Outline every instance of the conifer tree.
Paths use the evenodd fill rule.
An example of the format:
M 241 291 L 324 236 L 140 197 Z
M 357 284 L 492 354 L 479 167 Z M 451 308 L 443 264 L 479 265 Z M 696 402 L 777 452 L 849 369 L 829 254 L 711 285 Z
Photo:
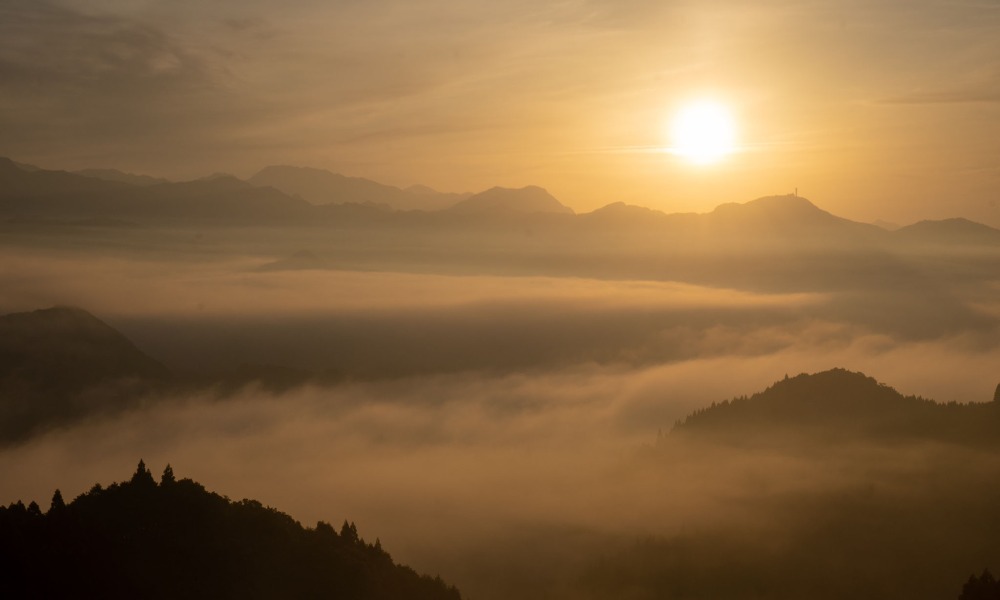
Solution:
M 172 467 L 168 462 L 162 474 L 161 478 L 160 485 L 167 485 L 175 483 L 176 479 Z
M 146 467 L 144 461 L 140 459 L 136 470 L 131 479 L 131 483 L 135 484 L 144 485 L 152 484 L 154 487 L 156 484 L 150 471 Z
M 65 503 L 59 489 L 56 489 L 53 495 L 50 505 L 49 512 L 48 514 L 57 513 L 65 509 Z

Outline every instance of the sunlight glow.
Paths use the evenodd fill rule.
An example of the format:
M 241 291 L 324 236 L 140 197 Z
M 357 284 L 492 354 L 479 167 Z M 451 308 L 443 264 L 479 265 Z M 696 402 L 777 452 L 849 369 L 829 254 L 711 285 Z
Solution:
M 667 150 L 673 154 L 678 155 L 695 164 L 704 165 L 716 163 L 736 149 L 736 126 L 730 112 L 724 105 L 711 101 L 698 101 L 682 107 L 673 118 L 670 130 L 671 147 Z

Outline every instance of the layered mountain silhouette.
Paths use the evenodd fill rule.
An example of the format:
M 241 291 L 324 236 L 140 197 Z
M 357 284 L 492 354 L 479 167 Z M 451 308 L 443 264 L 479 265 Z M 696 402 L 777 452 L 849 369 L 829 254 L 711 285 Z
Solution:
M 130 187 L 128 184 L 61 171 L 53 171 L 34 168 L 26 168 L 8 158 L 0 157 L 0 197 L 5 201 L 1 206 L 7 210 L 15 209 L 19 206 L 14 200 L 67 195 L 77 195 L 84 197 L 96 193 L 114 194 Z
M 289 166 L 268 166 L 252 176 L 248 181 L 256 186 L 268 186 L 289 194 L 296 195 L 313 204 L 371 203 L 377 205 L 385 205 L 396 210 L 438 210 L 450 206 L 463 199 L 467 195 L 442 193 L 425 186 L 413 186 L 404 190 L 393 186 L 384 185 L 368 179 L 346 176 L 320 169 Z
M 186 182 L 162 182 L 109 170 L 90 170 L 82 174 L 25 167 L 9 159 L 0 158 L 0 215 L 10 219 L 119 220 L 156 223 L 164 219 L 200 222 L 209 224 L 310 225 L 391 228 L 395 233 L 441 229 L 531 230 L 534 235 L 549 235 L 562 243 L 593 244 L 593 235 L 618 235 L 628 244 L 642 243 L 644 250 L 677 251 L 723 249 L 739 244 L 794 244 L 796 249 L 837 246 L 874 251 L 922 243 L 1000 248 L 1000 230 L 962 219 L 923 222 L 893 231 L 838 217 L 795 195 L 765 197 L 745 203 L 727 203 L 706 214 L 670 214 L 615 202 L 590 213 L 578 215 L 539 186 L 516 189 L 496 187 L 477 194 L 443 194 L 420 185 L 404 189 L 315 169 L 281 166 L 267 167 L 245 182 L 227 174 Z
M 537 186 L 528 186 L 523 188 L 515 189 L 496 187 L 474 195 L 452 206 L 448 211 L 458 214 L 493 215 L 515 213 L 542 213 L 573 214 L 573 210 L 564 205 L 542 188 Z
M 154 185 L 158 184 L 169 183 L 167 179 L 125 172 L 115 169 L 92 169 L 78 170 L 74 173 L 87 177 L 142 186 Z
M 68 307 L 56 307 L 36 311 L 0 316 L 0 443 L 19 440 L 39 430 L 93 415 L 140 406 L 145 395 L 169 382 L 170 374 L 165 367 L 142 352 L 123 335 L 84 310 Z
M 900 228 L 893 233 L 896 237 L 913 243 L 930 243 L 948 245 L 981 245 L 1000 246 L 1000 230 L 962 218 L 953 218 L 936 221 L 921 221 L 912 225 Z
M 884 230 L 873 225 L 859 223 L 838 217 L 817 207 L 807 199 L 793 195 L 763 197 L 746 203 L 730 203 L 721 205 L 705 216 L 709 226 L 730 236 L 784 238 L 790 237 L 811 240 L 822 240 L 837 239 L 854 243 L 882 239 Z
M 932 440 L 965 444 L 1000 444 L 1000 404 L 996 400 L 977 404 L 941 404 L 920 397 L 906 396 L 866 375 L 840 368 L 813 374 L 802 374 L 779 381 L 761 392 L 717 403 L 695 412 L 674 426 L 674 431 L 681 435 L 702 436 L 733 443 L 783 443 L 790 437 L 796 440 L 868 440 L 882 443 L 909 440 Z
M 683 466 L 689 480 L 668 488 L 672 498 L 685 499 L 685 489 L 703 479 L 710 483 L 705 512 L 711 522 L 700 529 L 685 523 L 676 533 L 644 537 L 630 548 L 613 550 L 593 562 L 581 579 L 580 597 L 604 600 L 627 597 L 646 598 L 817 599 L 954 598 L 969 572 L 997 562 L 995 503 L 1000 487 L 994 474 L 1000 451 L 1000 404 L 942 404 L 903 394 L 861 373 L 834 369 L 788 377 L 753 395 L 736 398 L 693 413 L 662 438 L 654 465 Z M 990 599 L 997 588 L 991 574 L 969 579 L 961 599 Z
M 98 485 L 67 504 L 57 489 L 48 510 L 43 513 L 35 502 L 0 507 L 0 598 L 121 598 L 264 599 L 349 598 L 353 600 L 461 600 L 459 592 L 438 578 L 425 577 L 394 561 L 377 540 L 370 544 L 360 537 L 356 525 L 345 521 L 339 532 L 323 521 L 307 529 L 287 515 L 253 500 L 234 501 L 209 491 L 190 479 L 176 479 L 168 464 L 158 484 L 141 460 L 131 480 L 104 487 Z
M 58 219 L 119 218 L 145 220 L 175 219 L 230 223 L 265 222 L 284 222 L 308 219 L 308 203 L 270 188 L 257 187 L 231 176 L 213 177 L 178 183 L 135 184 L 92 177 L 61 171 L 38 170 L 26 171 L 8 159 L 0 158 L 0 213 L 10 218 L 43 218 Z
M 82 309 L 64 306 L 0 316 L 0 377 L 7 379 L 14 377 L 45 385 L 80 387 L 115 379 L 129 377 L 152 379 L 164 379 L 170 376 L 166 368 L 144 354 L 119 332 Z M 57 370 L 60 376 L 56 382 L 51 374 Z

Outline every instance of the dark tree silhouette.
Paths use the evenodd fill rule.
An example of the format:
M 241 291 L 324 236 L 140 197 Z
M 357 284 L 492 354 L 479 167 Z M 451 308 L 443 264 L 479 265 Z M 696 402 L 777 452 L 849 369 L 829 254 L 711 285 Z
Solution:
M 175 476 L 172 468 L 170 464 L 167 464 L 162 474 L 160 485 L 167 485 L 172 484 L 176 482 Z
M 354 600 L 461 600 L 458 591 L 435 578 L 419 575 L 408 567 L 395 564 L 378 541 L 370 546 L 362 541 L 354 524 L 345 522 L 344 535 L 338 535 L 330 525 L 320 521 L 314 529 L 305 528 L 285 514 L 251 499 L 235 502 L 211 492 L 190 479 L 175 479 L 171 467 L 165 468 L 161 484 L 157 484 L 142 461 L 129 481 L 102 487 L 98 484 L 66 505 L 56 490 L 49 513 L 43 514 L 36 503 L 0 506 L 0 598 L 210 598 L 214 599 L 347 598 Z
M 50 505 L 49 513 L 57 512 L 61 511 L 65 509 L 65 503 L 61 493 L 59 489 L 56 489 L 53 495 Z
M 1000 584 L 988 569 L 985 569 L 979 577 L 972 575 L 963 587 L 959 600 L 1000 600 Z

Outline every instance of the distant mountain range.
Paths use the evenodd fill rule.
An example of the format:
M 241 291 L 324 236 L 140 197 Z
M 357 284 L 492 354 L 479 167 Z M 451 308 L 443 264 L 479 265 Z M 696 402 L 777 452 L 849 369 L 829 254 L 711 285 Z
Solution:
M 106 220 L 152 222 L 167 219 L 223 224 L 344 224 L 403 227 L 528 227 L 539 233 L 548 230 L 655 236 L 660 246 L 715 241 L 725 244 L 744 239 L 773 242 L 864 244 L 906 244 L 921 243 L 1000 246 L 1000 230 L 963 219 L 924 221 L 894 231 L 837 217 L 819 208 L 804 198 L 793 196 L 771 196 L 744 203 L 725 203 L 711 212 L 671 214 L 618 202 L 579 216 L 537 185 L 514 189 L 496 187 L 476 194 L 447 194 L 420 185 L 404 189 L 317 169 L 283 166 L 266 167 L 245 182 L 226 174 L 177 184 L 111 170 L 87 170 L 76 173 L 45 170 L 0 158 L 0 215 L 10 220 Z
M 936 221 L 923 221 L 897 229 L 894 233 L 896 237 L 914 243 L 932 243 L 946 245 L 996 245 L 1000 239 L 1000 230 L 962 218 L 954 218 Z
M 141 186 L 155 185 L 159 184 L 170 183 L 167 179 L 129 173 L 124 172 L 114 169 L 86 169 L 73 172 L 76 174 L 93 178 L 124 183 Z
M 419 210 L 432 211 L 449 207 L 466 198 L 469 194 L 442 193 L 425 186 L 419 186 L 403 189 L 378 183 L 364 178 L 350 177 L 319 169 L 289 166 L 268 166 L 247 180 L 257 186 L 269 186 L 288 194 L 298 196 L 315 205 L 353 203 L 383 205 L 394 210 Z
M 529 186 L 524 188 L 514 189 L 495 187 L 465 199 L 448 208 L 448 211 L 459 214 L 492 215 L 505 213 L 540 213 L 573 214 L 573 210 L 562 204 L 544 189 L 536 186 Z
M 8 159 L 0 158 L 0 214 L 10 219 L 45 219 L 64 220 L 106 218 L 146 220 L 178 219 L 230 223 L 267 222 L 307 219 L 308 203 L 270 188 L 260 188 L 230 176 L 216 177 L 180 183 L 135 184 L 92 177 L 62 171 L 24 170 Z
M 942 404 L 915 396 L 906 396 L 866 375 L 841 369 L 833 369 L 824 372 L 787 377 L 761 392 L 717 403 L 696 412 L 676 424 L 673 431 L 678 435 L 699 437 L 737 444 L 783 444 L 790 441 L 828 442 L 832 440 L 853 440 L 885 442 L 912 441 L 940 441 L 958 444 L 1000 444 L 1000 384 L 992 401 L 978 404 Z
M 141 460 L 130 480 L 104 487 L 99 484 L 67 504 L 57 489 L 48 510 L 43 512 L 36 502 L 0 506 L 0 590 L 5 598 L 212 599 L 276 599 L 349 598 L 353 600 L 462 600 L 459 592 L 438 578 L 427 577 L 394 562 L 378 540 L 370 543 L 361 538 L 355 525 L 345 521 L 339 532 L 323 521 L 307 529 L 287 515 L 248 498 L 237 502 L 208 491 L 192 479 L 177 479 L 168 464 L 158 483 Z

